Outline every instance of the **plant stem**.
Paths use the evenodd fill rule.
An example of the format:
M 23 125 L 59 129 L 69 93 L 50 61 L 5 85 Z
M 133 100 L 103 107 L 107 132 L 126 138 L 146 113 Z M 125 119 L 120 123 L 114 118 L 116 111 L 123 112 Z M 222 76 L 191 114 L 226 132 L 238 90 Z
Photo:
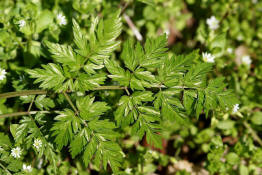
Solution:
M 9 92 L 0 94 L 0 98 L 9 98 L 21 96 L 34 95 L 48 94 L 46 93 L 49 91 L 43 90 L 22 90 L 24 91 L 13 92 Z M 129 89 L 127 87 L 117 86 L 102 86 L 92 89 L 93 91 L 98 90 L 125 90 Z M 170 88 L 171 89 L 195 89 L 197 88 L 193 88 L 181 86 L 175 86 Z M 155 86 L 151 88 L 167 88 L 166 86 L 162 85 L 160 86 Z
M 73 109 L 78 116 L 78 111 L 75 106 L 66 92 L 63 92 L 63 94 L 66 98 L 70 105 Z
M 34 96 L 31 102 L 27 111 L 28 112 L 30 112 L 35 99 L 35 96 Z
M 117 86 L 101 86 L 93 89 L 94 90 L 119 90 L 123 89 L 124 91 L 125 87 Z
M 4 170 L 5 170 L 8 175 L 12 175 L 7 168 L 4 167 L 4 164 L 3 166 L 1 162 L 0 165 L 3 169 Z
M 123 16 L 128 25 L 137 39 L 138 41 L 142 41 L 143 39 L 143 38 L 139 31 L 132 21 L 130 17 L 126 14 L 124 12 Z
M 0 94 L 0 98 L 8 98 L 20 96 L 34 95 L 47 94 L 47 91 L 43 90 L 25 90 L 23 91 L 13 92 L 9 92 Z
M 244 125 L 249 131 L 254 139 L 255 140 L 260 144 L 261 147 L 262 145 L 262 140 L 260 138 L 250 125 L 245 121 L 243 123 Z
M 0 116 L 0 120 L 2 118 L 13 117 L 18 116 L 29 115 L 39 113 L 37 112 L 44 113 L 52 113 L 48 111 L 31 111 L 29 112 L 25 111 L 23 112 L 17 112 L 5 114 L 1 114 Z

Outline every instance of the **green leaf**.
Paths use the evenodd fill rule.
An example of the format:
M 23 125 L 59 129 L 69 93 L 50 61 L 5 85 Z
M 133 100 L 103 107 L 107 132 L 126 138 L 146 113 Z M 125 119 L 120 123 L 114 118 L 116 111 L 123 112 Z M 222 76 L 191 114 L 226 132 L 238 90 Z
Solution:
M 206 85 L 206 76 L 209 71 L 210 73 L 211 67 L 212 69 L 212 64 L 206 63 L 200 63 L 195 66 L 192 66 L 187 74 L 186 73 L 185 80 L 185 85 L 188 87 L 205 87 Z
M 139 61 L 137 57 L 136 56 L 135 50 L 134 47 L 134 40 L 128 40 L 124 43 L 123 48 L 123 50 L 121 54 L 121 58 L 124 62 L 126 67 L 132 71 L 134 71 L 138 65 L 139 63 Z M 143 50 L 142 46 L 138 43 L 136 46 L 136 48 L 140 47 L 142 50 L 143 52 Z
M 35 78 L 37 79 L 33 82 L 36 83 L 41 83 L 40 86 L 41 88 L 48 89 L 52 89 L 58 92 L 60 92 L 67 89 L 64 88 L 66 87 L 61 87 L 61 83 L 62 85 L 66 79 L 64 75 L 63 69 L 58 65 L 51 63 L 47 64 L 49 65 L 43 65 L 41 66 L 45 69 L 39 69 L 39 68 L 31 70 L 26 70 L 27 73 L 31 75 L 30 76 L 31 78 Z
M 68 65 L 75 63 L 77 58 L 76 59 L 76 55 L 73 50 L 71 46 L 62 45 L 49 42 L 50 41 L 45 41 L 45 45 L 49 48 L 49 50 L 52 55 L 52 56 L 57 62 L 62 63 Z
M 167 54 L 166 50 L 167 51 L 168 50 L 167 45 L 167 39 L 166 35 L 161 35 L 163 36 L 160 36 L 155 39 L 147 39 L 144 47 L 145 51 L 145 55 L 143 59 L 142 61 L 141 59 L 140 66 L 147 68 L 154 67 L 155 67 L 159 66 L 161 62 L 161 58 L 166 56 Z
M 8 166 L 6 168 L 11 171 L 16 172 L 17 172 L 22 169 L 22 166 L 23 164 L 21 160 L 12 160 Z
M 171 57 L 165 57 L 163 61 L 163 63 L 158 70 L 159 76 L 160 81 L 164 83 L 167 87 L 172 87 L 177 85 L 181 85 L 184 78 L 183 74 L 184 75 L 187 71 L 188 72 L 194 62 L 194 60 L 198 59 L 199 56 L 198 51 L 194 51 L 187 55 L 175 55 Z
M 95 88 L 100 86 L 102 83 L 103 85 L 106 78 L 105 74 L 103 73 L 92 75 L 85 74 L 81 73 L 75 82 L 75 86 L 77 90 L 78 89 L 82 91 L 91 90 Z
M 104 113 L 110 109 L 110 107 L 106 105 L 108 104 L 104 102 L 95 102 L 94 103 L 95 97 L 91 98 L 88 96 L 85 97 L 79 98 L 76 103 L 77 107 L 80 111 L 80 114 L 83 119 L 88 120 L 93 120 L 95 116 L 96 117 L 103 115 Z
M 52 24 L 54 16 L 53 16 L 52 12 L 51 12 L 48 10 L 43 10 L 38 17 L 36 21 L 37 21 L 36 30 L 37 33 L 41 33 L 42 31 L 46 29 Z
M 210 109 L 216 109 L 220 104 L 220 108 L 221 108 L 224 110 L 231 109 L 234 105 L 238 103 L 238 100 L 232 90 L 225 90 L 227 84 L 223 83 L 224 79 L 225 78 L 221 77 L 210 81 L 206 89 L 205 90 L 205 99 L 204 106 L 207 114 Z
M 104 59 L 109 58 L 113 51 L 119 46 L 120 42 L 121 41 L 116 41 L 116 39 L 120 34 L 122 29 L 122 25 L 120 15 L 120 11 L 116 11 L 118 12 L 113 13 L 111 17 L 105 20 L 100 20 L 98 24 L 98 19 L 95 19 L 92 24 L 90 31 L 90 48 L 89 59 L 94 63 L 99 65 L 104 63 Z
M 37 97 L 35 101 L 35 104 L 38 108 L 42 110 L 44 109 L 49 110 L 50 108 L 54 108 L 55 106 L 55 105 L 54 101 L 50 98 L 46 97 L 46 95 L 41 95 L 37 96 Z
M 16 130 L 18 126 L 18 124 L 11 124 L 10 127 L 10 131 L 14 139 L 16 136 Z
M 34 124 L 32 120 L 31 121 L 30 117 L 24 117 L 22 118 L 24 119 L 20 120 L 19 124 L 20 123 L 18 127 L 16 129 L 15 139 L 16 143 L 21 143 L 26 137 L 30 128 L 33 128 Z
M 141 104 L 139 105 L 143 104 L 140 102 L 150 102 L 154 100 L 153 93 L 150 91 L 145 91 L 141 92 L 137 91 L 132 94 L 132 98 L 135 104 Z
M 85 57 L 87 57 L 89 53 L 90 49 L 89 48 L 87 39 L 82 32 L 79 25 L 78 24 L 74 18 L 73 21 L 73 30 L 74 38 L 74 42 L 78 48 L 76 51 L 76 52 Z
M 120 66 L 117 62 L 112 60 L 106 59 L 105 60 L 105 65 L 107 69 L 111 75 L 109 75 L 107 76 L 111 78 L 115 81 L 118 81 L 120 85 L 127 86 L 129 85 L 130 77 L 130 72 L 128 71 L 126 71 L 122 68 Z
M 51 135 L 55 136 L 55 140 L 54 140 L 57 145 L 59 150 L 61 150 L 63 146 L 66 146 L 72 139 L 75 133 L 79 130 L 80 126 L 80 121 L 75 115 L 73 111 L 68 109 L 63 110 L 65 111 L 59 112 L 59 116 L 55 117 L 56 122 L 54 124 L 51 130 L 54 133 Z
M 97 142 L 96 138 L 94 137 L 92 137 L 90 141 L 87 145 L 84 152 L 83 156 L 83 160 L 85 165 L 88 166 L 88 165 L 94 154 L 97 150 L 98 143 Z
M 210 49 L 213 49 L 217 48 L 221 49 L 225 49 L 226 43 L 226 33 L 224 33 L 216 35 L 214 39 L 210 42 Z
M 95 70 L 101 69 L 105 66 L 103 65 L 98 65 L 91 63 L 87 63 L 86 65 L 85 63 L 84 69 L 87 73 L 92 74 L 96 74 L 96 71 Z
M 5 149 L 7 149 L 12 146 L 11 142 L 8 136 L 1 132 L 0 133 L 0 146 L 1 146 Z
M 103 150 L 103 158 L 102 160 L 104 169 L 106 170 L 107 166 L 108 163 L 112 169 L 114 173 L 118 172 L 121 167 L 122 167 L 123 155 L 121 148 L 117 143 L 109 141 L 105 142 L 100 142 L 100 149 L 98 149 L 98 151 Z
M 233 152 L 231 152 L 226 155 L 226 160 L 229 164 L 233 165 L 237 165 L 235 164 L 239 163 L 240 160 L 237 154 Z
M 137 119 L 137 115 L 138 115 L 136 110 L 133 110 L 134 108 L 133 104 L 129 97 L 127 96 L 122 96 L 120 100 L 119 101 L 117 109 L 114 114 L 116 122 L 117 122 L 117 126 L 121 126 L 123 127 L 129 125 L 134 122 L 135 119 Z
M 185 111 L 184 107 L 181 102 L 177 97 L 175 97 L 173 93 L 167 90 L 168 91 L 160 91 L 156 96 L 157 100 L 156 98 L 155 106 L 159 108 L 161 108 L 161 116 L 165 119 L 178 122 L 180 124 L 188 124 L 188 118 L 185 117 Z
M 118 133 L 113 130 L 116 128 L 116 127 L 114 123 L 106 119 L 107 120 L 97 120 L 99 119 L 91 121 L 88 123 L 90 128 L 95 134 L 98 137 L 103 141 L 108 140 L 112 140 L 116 139 L 119 135 Z
M 258 111 L 256 112 L 255 112 L 251 118 L 251 122 L 256 125 L 262 125 L 262 112 Z
M 224 130 L 228 130 L 233 128 L 235 123 L 234 121 L 230 120 L 223 120 L 225 121 L 221 121 L 217 124 L 217 128 Z
M 87 145 L 87 141 L 91 140 L 90 139 L 90 134 L 88 130 L 88 128 L 85 128 L 83 129 L 75 136 L 73 140 L 70 144 L 70 150 L 72 157 L 73 158 L 74 158 L 83 151 L 86 145 Z

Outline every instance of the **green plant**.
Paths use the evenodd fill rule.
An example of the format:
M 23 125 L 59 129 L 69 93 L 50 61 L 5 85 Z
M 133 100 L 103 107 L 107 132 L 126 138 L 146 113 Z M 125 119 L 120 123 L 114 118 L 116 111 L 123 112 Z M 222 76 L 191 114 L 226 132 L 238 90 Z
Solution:
M 119 1 L 109 0 L 78 0 L 74 1 L 62 0 L 49 1 L 33 0 L 16 1 L 10 0 L 2 0 L 0 6 L 0 29 L 0 174 L 82 174 L 133 174 L 137 175 L 166 174 L 261 174 L 261 103 L 261 82 L 260 33 L 260 21 L 254 20 L 260 17 L 261 2 L 252 1 L 176 0 L 123 0 Z

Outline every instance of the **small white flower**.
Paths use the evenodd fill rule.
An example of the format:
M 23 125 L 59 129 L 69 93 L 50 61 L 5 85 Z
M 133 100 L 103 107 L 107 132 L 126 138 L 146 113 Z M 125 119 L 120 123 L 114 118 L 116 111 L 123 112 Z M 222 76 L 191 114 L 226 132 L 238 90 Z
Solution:
M 231 48 L 227 48 L 227 52 L 230 54 L 234 53 L 233 52 L 233 49 Z
M 4 70 L 6 69 L 1 69 L 0 67 L 0 80 L 4 80 L 6 77 L 6 73 L 8 73 Z
M 64 15 L 61 14 L 63 13 L 59 13 L 57 16 L 57 21 L 59 25 L 66 25 L 67 23 L 66 19 Z
M 249 65 L 253 62 L 252 61 L 249 55 L 246 55 L 241 58 L 243 64 L 247 64 L 245 65 L 251 66 Z
M 0 146 L 0 152 L 4 150 L 2 146 Z
M 26 21 L 24 20 L 20 20 L 18 23 L 19 27 L 21 28 L 25 26 L 26 25 Z
M 35 139 L 34 142 L 33 146 L 38 150 L 42 147 L 42 141 L 39 139 Z
M 235 104 L 233 108 L 233 113 L 236 113 L 239 109 L 239 104 Z
M 131 168 L 127 168 L 126 170 L 125 168 L 125 173 L 130 174 L 131 174 L 132 170 Z
M 22 151 L 20 147 L 15 147 L 17 148 L 13 148 L 11 151 L 11 155 L 15 158 L 20 158 L 20 157 L 22 153 Z
M 219 22 L 216 18 L 215 16 L 212 16 L 206 20 L 206 22 L 211 30 L 217 30 L 215 29 L 219 28 Z
M 203 53 L 202 54 L 203 60 L 206 62 L 210 63 L 214 63 L 215 61 L 215 56 L 214 56 L 209 53 L 205 53 L 207 52 Z
M 28 166 L 25 164 L 23 164 L 23 171 L 28 172 L 32 172 L 32 168 L 31 165 L 28 165 Z

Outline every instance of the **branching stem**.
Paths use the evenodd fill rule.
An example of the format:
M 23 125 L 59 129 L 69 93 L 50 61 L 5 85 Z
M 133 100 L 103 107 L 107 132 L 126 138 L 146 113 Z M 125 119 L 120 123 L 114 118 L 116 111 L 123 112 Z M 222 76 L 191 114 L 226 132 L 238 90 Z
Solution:
M 77 116 L 79 112 L 78 111 L 75 106 L 66 92 L 63 92 L 63 94 L 66 98 L 68 102 L 75 112 Z
M 9 98 L 21 96 L 34 95 L 43 95 L 48 93 L 48 91 L 44 90 L 25 90 L 23 91 L 13 92 L 9 92 L 0 94 L 0 99 L 3 98 Z M 48 111 L 30 111 L 32 105 L 31 103 L 29 107 L 29 111 L 25 112 L 18 112 L 6 114 L 0 114 L 0 118 L 14 117 L 17 116 L 27 115 L 36 114 L 37 112 L 46 113 L 52 113 Z M 130 95 L 130 92 L 128 91 L 128 87 L 116 86 L 102 86 L 98 87 L 91 90 L 125 90 L 128 95 Z M 78 115 L 79 112 L 78 111 L 75 106 L 66 92 L 63 92 L 63 93 L 70 105 L 76 113 Z M 181 86 L 175 86 L 170 88 L 171 89 L 194 89 L 196 88 L 192 88 Z M 166 86 L 162 85 L 160 86 L 156 86 L 151 88 L 167 88 Z M 261 140 L 261 144 L 262 146 L 262 142 Z
M 43 90 L 26 90 L 22 91 L 14 92 L 9 92 L 0 94 L 0 98 L 8 98 L 22 96 L 32 95 L 36 95 L 47 94 L 47 91 Z
M 36 95 L 42 95 L 47 94 L 48 91 L 44 90 L 22 90 L 24 91 L 13 92 L 9 92 L 0 94 L 0 98 L 9 98 L 21 96 Z M 102 86 L 92 89 L 93 91 L 98 90 L 124 90 L 128 89 L 127 87 L 117 86 Z M 196 88 L 192 88 L 181 86 L 175 86 L 170 88 L 171 89 L 194 89 Z M 167 88 L 166 86 L 162 85 L 160 86 L 155 86 L 155 88 Z

